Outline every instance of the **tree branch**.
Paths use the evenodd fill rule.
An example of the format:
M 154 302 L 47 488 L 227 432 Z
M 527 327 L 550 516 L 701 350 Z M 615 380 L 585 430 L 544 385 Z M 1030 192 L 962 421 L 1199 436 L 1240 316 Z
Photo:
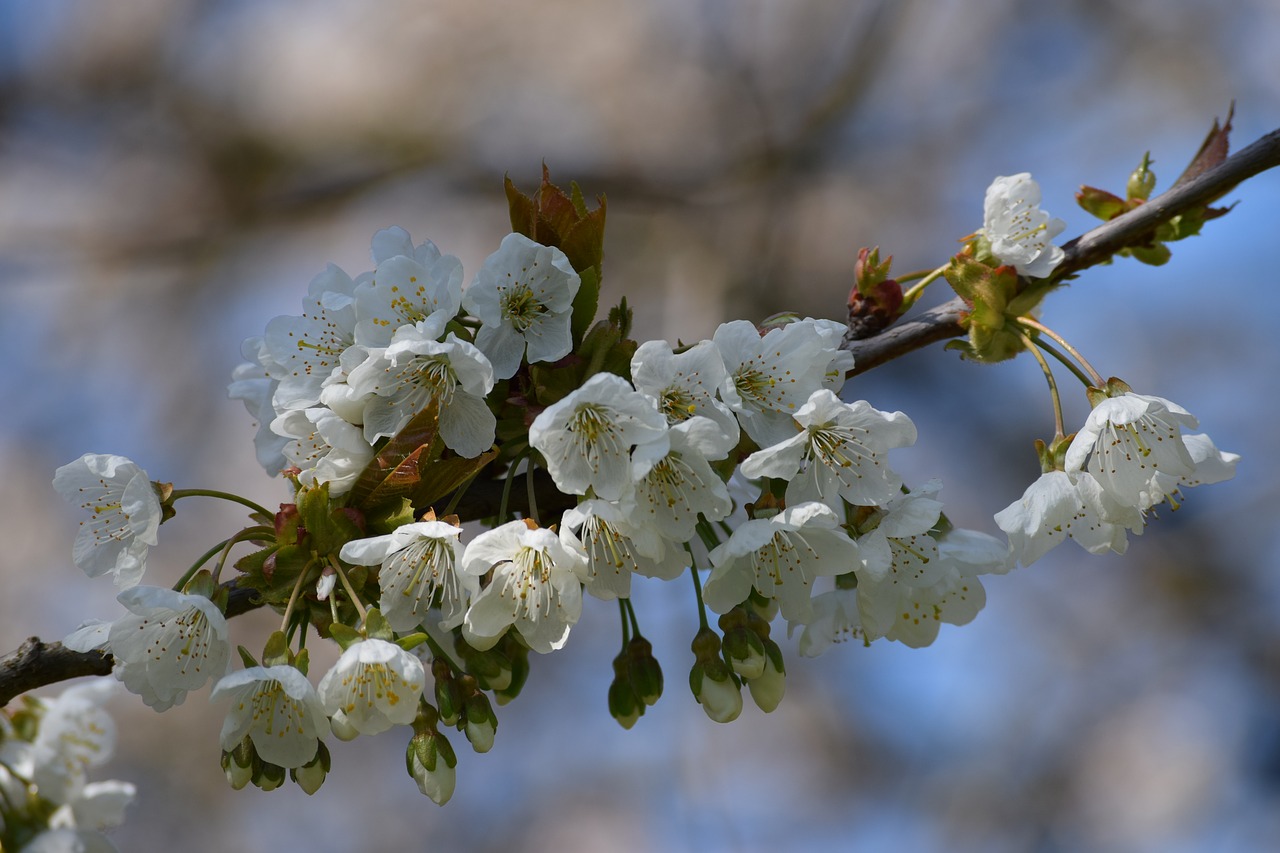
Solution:
M 1147 235 L 1159 225 L 1186 211 L 1209 204 L 1252 176 L 1280 165 L 1280 133 L 1280 129 L 1269 133 L 1216 166 L 1152 199 L 1133 210 L 1104 223 L 1064 245 L 1065 260 L 1055 269 L 1055 277 L 1062 278 L 1107 260 L 1123 247 L 1141 244 Z M 957 298 L 870 338 L 848 342 L 845 347 L 855 355 L 855 367 L 850 375 L 862 373 L 893 359 L 934 343 L 965 334 L 960 322 L 967 305 Z
M 1208 204 L 1252 176 L 1280 165 L 1280 129 L 1273 131 L 1211 169 L 1136 208 L 1064 244 L 1065 259 L 1054 272 L 1060 279 L 1104 261 L 1126 246 L 1140 244 L 1155 227 L 1184 212 Z M 58 642 L 46 644 L 33 636 L 16 650 L 0 658 L 0 708 L 19 695 L 42 686 L 81 676 L 110 674 L 114 661 L 109 653 L 71 651 Z M 856 356 L 852 376 L 931 344 L 965 334 L 959 322 L 967 305 L 959 297 L 869 338 L 844 344 Z M 481 518 L 497 514 L 501 482 L 476 483 L 458 510 L 464 518 Z M 232 617 L 261 606 L 252 590 L 231 588 L 227 616 Z M 565 500 L 546 476 L 539 476 L 535 484 L 540 506 L 559 507 Z M 514 490 L 511 507 L 523 510 L 524 489 Z

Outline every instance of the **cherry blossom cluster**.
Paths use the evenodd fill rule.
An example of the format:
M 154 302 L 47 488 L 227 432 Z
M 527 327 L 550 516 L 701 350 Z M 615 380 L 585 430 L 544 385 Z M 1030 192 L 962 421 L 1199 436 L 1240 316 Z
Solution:
M 25 698 L 22 708 L 0 711 L 0 849 L 22 850 L 28 853 L 58 853 L 75 850 L 97 853 L 116 849 L 101 831 L 119 826 L 135 796 L 134 784 L 116 780 L 88 781 L 90 771 L 108 762 L 115 748 L 116 725 L 101 705 L 117 686 L 108 680 L 75 685 L 52 699 Z
M 156 483 L 124 457 L 90 453 L 56 471 L 54 488 L 88 512 L 72 549 L 75 562 L 90 576 L 111 575 L 126 613 L 113 620 L 88 622 L 64 641 L 73 650 L 110 652 L 116 678 L 158 712 L 212 682 L 211 699 L 230 703 L 220 739 L 230 784 L 274 789 L 289 779 L 313 793 L 331 770 L 327 742 L 407 728 L 406 769 L 423 793 L 440 804 L 453 795 L 457 758 L 443 729 L 456 728 L 478 753 L 492 748 L 498 723 L 492 707 L 515 699 L 531 672 L 529 655 L 563 649 L 588 597 L 618 603 L 623 638 L 608 693 L 609 713 L 629 729 L 663 693 L 663 675 L 630 600 L 634 575 L 688 583 L 698 627 L 691 643 L 690 691 L 711 719 L 728 723 L 743 711 L 743 686 L 764 712 L 775 709 L 785 693 L 785 663 L 770 626 L 780 614 L 806 657 L 848 638 L 929 646 L 944 623 L 966 625 L 986 604 L 982 577 L 1032 563 L 1067 537 L 1094 553 L 1122 551 L 1159 507 L 1177 508 L 1183 489 L 1232 477 L 1238 457 L 1218 450 L 1182 408 L 1102 377 L 1060 337 L 1032 317 L 1064 255 L 1051 241 L 1066 226 L 1041 210 L 1039 186 L 1026 174 L 997 178 L 985 195 L 984 225 L 943 268 L 894 279 L 876 249 L 859 253 L 847 323 L 782 315 L 763 324 L 731 320 L 698 342 L 632 341 L 626 301 L 596 322 L 603 215 L 546 183 L 535 200 L 509 191 L 514 229 L 465 286 L 461 261 L 395 227 L 379 231 L 372 240 L 373 269 L 353 277 L 332 264 L 312 281 L 300 314 L 273 318 L 262 336 L 249 339 L 229 390 L 259 422 L 255 444 L 260 465 L 289 482 L 292 496 L 276 512 L 234 495 Z M 889 464 L 889 453 L 917 442 L 914 422 L 844 393 L 855 359 L 843 346 L 847 335 L 891 324 L 935 280 L 945 280 L 971 305 L 963 356 L 995 362 L 1029 351 L 1046 372 L 1059 430 L 1051 443 L 1037 442 L 1044 475 L 994 520 L 1008 539 L 955 527 L 943 512 L 938 480 L 910 487 Z M 217 543 L 170 588 L 143 584 L 148 554 L 177 500 L 197 495 L 237 501 L 250 510 L 250 525 Z M 259 656 L 240 646 L 235 669 L 226 615 L 237 597 L 283 615 Z M 1092 410 L 1079 432 L 1064 436 L 1058 388 L 1042 352 L 1060 358 L 1085 383 Z M 313 682 L 306 637 L 312 632 L 342 648 L 336 664 Z M 502 493 L 467 512 L 467 527 L 458 513 L 472 489 L 488 484 Z M 242 544 L 255 549 L 231 563 L 228 554 Z

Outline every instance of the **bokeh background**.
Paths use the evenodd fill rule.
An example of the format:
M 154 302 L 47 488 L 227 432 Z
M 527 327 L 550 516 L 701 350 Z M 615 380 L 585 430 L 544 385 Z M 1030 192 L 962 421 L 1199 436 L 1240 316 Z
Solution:
M 161 480 L 237 491 L 269 505 L 287 494 L 254 464 L 251 419 L 224 391 L 241 343 L 277 314 L 297 313 L 309 279 L 331 260 L 354 274 L 368 268 L 372 232 L 396 223 L 477 268 L 507 230 L 502 175 L 532 191 L 541 165 L 609 200 L 605 300 L 629 297 L 639 337 L 707 338 L 719 322 L 789 310 L 840 319 L 857 248 L 879 244 L 901 271 L 937 266 L 981 223 L 982 192 L 995 175 L 1031 170 L 1072 236 L 1093 224 L 1071 199 L 1081 182 L 1117 189 L 1147 149 L 1166 188 L 1234 98 L 1236 148 L 1280 125 L 1280 3 L 1102 0 L 1027 3 L 633 0 L 590 2 L 117 0 L 112 3 L 0 1 L 0 364 L 0 650 L 118 613 L 110 583 L 87 581 L 69 561 L 77 517 L 50 489 L 53 468 L 87 451 L 124 453 Z M 443 810 L 421 797 L 403 769 L 403 732 L 333 746 L 334 772 L 319 793 L 229 791 L 217 766 L 221 708 L 202 691 L 160 717 L 127 695 L 116 702 L 120 752 L 103 773 L 138 783 L 138 805 L 114 839 L 122 850 L 664 850 L 1253 851 L 1280 847 L 1280 574 L 1275 328 L 1280 174 L 1267 173 L 1229 194 L 1240 205 L 1156 270 L 1122 258 L 1051 298 L 1044 315 L 1103 371 L 1189 407 L 1220 446 L 1245 455 L 1235 481 L 1191 492 L 1178 513 L 1162 512 L 1124 557 L 1092 558 L 1068 544 L 1033 566 L 987 582 L 988 607 L 969 627 L 945 627 L 931 649 L 842 644 L 815 661 L 789 655 L 788 697 L 772 716 L 749 706 L 732 726 L 709 723 L 685 688 L 696 621 L 686 585 L 639 584 L 634 599 L 667 674 L 667 695 L 628 733 L 608 717 L 604 698 L 618 641 L 615 607 L 590 602 L 565 651 L 536 661 L 528 690 L 504 709 L 493 752 L 474 756 L 459 735 L 458 792 Z M 913 416 L 921 439 L 895 463 L 914 483 L 939 475 L 955 522 L 995 533 L 991 517 L 1039 474 L 1031 442 L 1053 431 L 1047 394 L 1031 360 L 979 368 L 936 346 L 855 379 L 846 393 Z M 172 583 L 193 557 L 242 522 L 236 509 L 192 499 L 164 529 L 149 570 L 152 582 Z M 259 612 L 233 626 L 255 652 L 273 619 Z M 1069 422 L 1082 423 L 1087 405 L 1064 374 Z

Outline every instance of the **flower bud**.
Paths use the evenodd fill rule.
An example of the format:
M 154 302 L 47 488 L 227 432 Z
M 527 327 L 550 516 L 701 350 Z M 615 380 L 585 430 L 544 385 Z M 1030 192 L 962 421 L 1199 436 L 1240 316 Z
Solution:
M 619 662 L 624 658 L 620 654 L 614 661 L 615 677 L 609 687 L 607 698 L 610 715 L 625 729 L 630 729 L 644 712 L 644 703 L 639 700 L 632 685 L 625 666 L 619 666 Z
M 1082 186 L 1075 196 L 1079 206 L 1092 215 L 1102 220 L 1107 221 L 1125 212 L 1130 207 L 1124 200 L 1107 191 L 1089 186 Z
M 465 727 L 464 732 L 476 753 L 487 753 L 492 747 L 496 733 L 497 721 L 487 697 L 481 692 L 477 691 L 468 696 L 465 706 Z
M 737 675 L 746 680 L 758 678 L 765 669 L 765 654 L 764 645 L 759 636 L 743 624 L 726 631 L 724 638 L 724 648 L 730 664 Z
M 290 771 L 290 776 L 297 785 L 309 795 L 313 794 L 321 787 L 331 767 L 330 753 L 323 742 L 318 742 L 318 747 L 316 755 L 312 760 L 300 767 Z
M 1150 168 L 1151 162 L 1148 151 L 1139 165 L 1131 174 L 1128 179 L 1126 189 L 1129 200 L 1144 200 L 1148 199 L 1156 184 L 1156 176 Z
M 636 636 L 629 642 L 626 652 L 628 673 L 631 687 L 636 697 L 645 705 L 653 706 L 661 696 L 663 688 L 663 675 L 659 663 L 653 655 L 651 645 L 644 637 Z
M 452 797 L 456 784 L 456 757 L 447 739 L 437 731 L 430 730 L 415 734 L 411 739 L 406 752 L 406 762 L 408 773 L 415 781 L 421 792 L 442 807 Z
M 445 725 L 454 726 L 459 721 L 464 701 L 463 691 L 459 679 L 455 679 L 452 668 L 447 660 L 437 659 L 431 664 L 434 684 L 434 696 L 441 720 Z M 475 682 L 475 678 L 467 676 L 473 686 Z
M 770 713 L 779 705 L 785 692 L 785 672 L 781 651 L 777 644 L 767 640 L 765 644 L 766 652 L 765 657 L 766 663 L 760 676 L 747 683 L 753 700 L 762 711 Z
M 282 786 L 286 778 L 286 770 L 281 766 L 262 761 L 255 768 L 252 780 L 254 785 L 265 791 L 272 791 Z
M 696 662 L 690 674 L 690 685 L 696 699 L 702 706 L 708 717 L 716 722 L 725 723 L 732 722 L 740 715 L 743 705 L 740 687 L 722 661 L 716 661 L 705 665 Z
M 221 758 L 221 766 L 231 787 L 235 790 L 241 790 L 251 781 L 253 774 L 253 767 L 256 757 L 256 752 L 249 737 L 247 736 L 232 750 L 223 752 Z

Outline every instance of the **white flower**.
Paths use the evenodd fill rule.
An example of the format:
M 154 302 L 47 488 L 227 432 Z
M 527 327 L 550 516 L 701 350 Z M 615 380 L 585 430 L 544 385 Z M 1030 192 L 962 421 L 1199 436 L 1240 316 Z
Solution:
M 711 521 L 723 520 L 732 510 L 733 504 L 724 481 L 712 470 L 708 461 L 725 458 L 733 443 L 714 422 L 707 418 L 696 416 L 670 428 L 661 439 L 638 446 L 633 453 L 631 474 L 635 487 L 623 497 L 621 508 L 632 524 L 653 529 L 666 540 L 681 543 L 693 538 L 699 514 Z
M 743 429 L 758 445 L 765 447 L 792 437 L 796 431 L 793 415 L 826 380 L 826 371 L 835 355 L 827 346 L 826 340 L 812 322 L 799 321 L 771 330 L 762 337 L 755 326 L 747 321 L 734 321 L 720 325 L 712 338 L 722 357 L 728 374 L 720 387 L 720 397 L 737 416 Z
M 562 518 L 562 530 L 576 536 L 587 556 L 587 567 L 584 580 L 587 592 L 604 601 L 630 597 L 632 571 L 669 580 L 677 577 L 688 565 L 687 553 L 673 543 L 663 540 L 655 531 L 630 524 L 616 504 L 592 498 L 565 512 Z
M 220 733 L 220 746 L 225 751 L 231 751 L 248 735 L 257 753 L 264 761 L 286 768 L 298 768 L 315 758 L 319 743 L 330 731 L 329 721 L 317 692 L 302 672 L 292 666 L 277 665 L 269 667 L 257 666 L 234 672 L 222 678 L 212 690 L 211 702 L 230 695 L 234 701 Z
M 423 265 L 429 265 L 441 257 L 440 250 L 428 239 L 415 246 L 408 232 L 398 225 L 378 230 L 371 240 L 371 257 L 375 265 L 379 265 L 385 261 L 396 256 L 404 256 L 412 259 Z
M 99 830 L 117 827 L 123 824 L 125 811 L 136 797 L 136 786 L 128 782 L 117 780 L 106 780 L 86 784 L 70 802 L 60 807 L 50 819 L 50 826 L 65 826 L 69 828 L 87 828 Z
M 950 528 L 936 540 L 941 559 L 956 566 L 962 574 L 972 576 L 983 574 L 1006 574 L 1017 565 L 1008 542 L 982 532 L 960 528 Z
M 492 647 L 510 626 L 514 627 L 532 650 L 543 654 L 561 648 L 581 613 L 581 584 L 586 572 L 586 556 L 580 546 L 548 529 L 530 527 L 531 522 L 516 520 L 481 534 L 465 547 L 462 570 L 477 577 L 493 572 L 490 582 L 473 601 L 463 624 L 463 636 L 473 648 L 483 651 Z
M 394 726 L 411 724 L 417 714 L 425 680 L 425 671 L 419 659 L 394 643 L 376 639 L 368 639 L 354 643 L 345 650 L 333 667 L 320 681 L 318 692 L 326 712 L 331 716 L 334 732 L 344 739 L 351 739 L 357 734 L 373 735 L 388 730 Z
M 473 458 L 488 450 L 494 439 L 496 419 L 484 399 L 494 386 L 493 368 L 481 350 L 450 333 L 444 342 L 439 342 L 416 326 L 405 326 L 397 330 L 389 347 L 370 351 L 368 359 L 349 372 L 348 383 L 354 394 L 365 399 L 363 414 L 364 438 L 371 443 L 381 437 L 394 435 L 416 415 L 435 401 L 439 404 L 440 433 L 447 446 L 464 457 Z
M 247 360 L 234 369 L 228 391 L 229 398 L 241 400 L 258 425 L 254 440 L 257 460 L 270 476 L 276 476 L 287 464 L 282 450 L 290 439 L 278 435 L 271 430 L 271 423 L 276 415 L 273 405 L 273 399 L 280 382 L 271 375 L 269 354 L 261 337 L 245 339 L 241 352 Z
M 545 458 L 547 469 L 561 492 L 586 495 L 590 489 L 598 498 L 618 500 L 630 485 L 630 453 L 632 446 L 660 439 L 666 431 L 666 420 L 624 379 L 612 373 L 598 373 L 573 392 L 540 413 L 529 428 L 529 442 Z
M 1022 498 L 994 515 L 996 523 L 1008 536 L 1014 554 L 1022 565 L 1029 566 L 1066 538 L 1073 539 L 1090 553 L 1099 554 L 1109 551 L 1124 553 L 1127 547 L 1126 528 L 1137 534 L 1142 532 L 1142 514 L 1136 506 L 1121 503 L 1103 490 L 1094 477 L 1087 473 L 1078 474 L 1074 480 L 1064 471 L 1051 471 L 1044 474 L 1026 489 Z
M 857 605 L 857 590 L 838 587 L 813 597 L 811 604 L 811 616 L 805 623 L 799 642 L 799 651 L 802 656 L 816 657 L 832 645 L 850 638 L 862 638 L 861 622 Z
M 461 262 L 451 255 L 443 255 L 429 242 L 420 246 L 421 257 L 395 255 L 379 261 L 375 273 L 358 284 L 354 291 L 356 323 L 354 331 L 354 343 L 368 347 L 387 347 L 398 328 L 414 324 L 426 338 L 435 340 L 443 333 L 446 325 L 457 313 L 461 302 L 463 272 Z
M 353 293 L 355 284 L 347 274 L 337 266 L 331 264 L 311 281 L 302 316 L 288 315 L 276 317 L 267 324 L 263 345 L 269 358 L 262 362 L 280 383 L 272 399 L 277 412 L 311 407 L 318 402 L 323 384 L 337 367 L 342 353 L 354 343 L 355 313 Z
M 20 853 L 114 853 L 118 850 L 105 836 L 98 832 L 67 827 L 58 827 L 42 831 L 23 846 Z
M 126 588 L 137 584 L 143 576 L 149 547 L 157 544 L 157 531 L 162 519 L 160 501 L 145 471 L 123 456 L 86 453 L 77 460 L 57 468 L 53 482 L 54 489 L 65 499 L 90 512 L 91 518 L 81 523 L 73 548 L 73 561 L 91 578 L 110 572 L 117 587 Z
M 1153 502 L 1147 494 L 1160 487 L 1154 482 L 1157 474 L 1180 478 L 1194 474 L 1194 464 L 1181 435 L 1182 427 L 1196 427 L 1198 421 L 1184 409 L 1165 399 L 1128 392 L 1119 396 L 1106 398 L 1091 410 L 1085 424 L 1068 447 L 1064 460 L 1066 473 L 1073 475 L 1087 469 L 1105 491 L 1121 504 L 1146 509 Z
M 972 620 L 985 604 L 985 590 L 977 577 L 963 574 L 955 564 L 944 563 L 941 575 L 933 584 L 922 586 L 898 583 L 891 575 L 879 581 L 860 582 L 857 590 L 859 613 L 864 635 L 868 641 L 883 636 L 917 649 L 929 645 L 936 639 L 941 623 L 963 625 Z
M 1177 478 L 1164 473 L 1157 473 L 1152 482 L 1152 486 L 1143 500 L 1153 506 L 1167 500 L 1175 510 L 1179 505 L 1175 497 L 1180 494 L 1181 488 L 1218 483 L 1233 478 L 1237 464 L 1241 457 L 1237 454 L 1218 450 L 1210 437 L 1204 434 L 1183 435 L 1184 443 L 1193 462 L 1193 473 Z
M 803 430 L 789 439 L 753 453 L 739 466 L 743 475 L 750 478 L 769 477 L 787 480 L 786 502 L 791 505 L 812 500 L 821 501 L 841 512 L 844 500 L 853 505 L 874 506 L 886 502 L 901 492 L 902 478 L 885 464 L 888 449 L 913 445 L 917 436 L 914 424 L 901 412 L 887 413 L 874 409 L 866 401 L 844 404 L 831 390 L 821 389 L 813 393 L 794 417 Z
M 728 723 L 738 718 L 743 708 L 740 686 L 728 675 L 726 670 L 726 677 L 719 680 L 713 678 L 704 672 L 698 680 L 694 692 L 695 698 L 702 706 L 704 711 L 711 720 L 720 723 Z
M 746 600 L 753 588 L 765 598 L 777 598 L 783 618 L 803 623 L 811 618 L 811 585 L 817 577 L 839 575 L 850 570 L 859 560 L 859 546 L 840 528 L 836 514 L 828 507 L 815 501 L 789 507 L 771 518 L 749 520 L 738 526 L 728 540 L 710 551 L 709 558 L 714 567 L 704 586 L 704 601 L 714 612 L 725 613 Z
M 934 480 L 887 503 L 883 511 L 868 521 L 865 526 L 875 523 L 874 528 L 865 530 L 858 540 L 861 553 L 861 565 L 856 568 L 860 588 L 865 581 L 878 581 L 887 577 L 894 583 L 916 586 L 929 586 L 941 579 L 942 567 L 936 542 L 928 533 L 940 518 L 942 503 L 934 498 L 942 484 Z
M 306 486 L 329 481 L 331 495 L 337 496 L 347 492 L 375 454 L 371 445 L 364 439 L 361 429 L 349 423 L 327 408 L 315 407 L 310 409 L 289 411 L 273 420 L 272 429 L 282 435 L 292 436 L 293 440 L 285 448 L 285 457 L 300 470 L 299 481 Z
M 451 629 L 461 624 L 469 603 L 479 590 L 479 579 L 461 571 L 462 546 L 460 541 L 461 527 L 441 521 L 425 521 L 402 525 L 390 534 L 347 542 L 339 554 L 344 561 L 359 565 L 381 565 L 378 575 L 380 590 L 379 608 L 393 629 L 401 633 L 414 630 L 421 624 L 438 596 L 442 617 L 440 628 Z
M 114 722 L 102 706 L 116 689 L 115 683 L 109 680 L 96 680 L 69 688 L 57 697 L 45 702 L 44 712 L 30 755 L 33 767 L 32 777 L 42 797 L 57 804 L 65 804 L 73 801 L 83 789 L 88 768 L 101 765 L 108 760 L 115 748 L 116 730 Z
M 848 371 L 852 370 L 855 362 L 853 353 L 840 347 L 849 328 L 846 323 L 825 319 L 806 318 L 800 322 L 811 323 L 824 342 L 823 357 L 828 360 L 823 382 L 823 387 L 838 393 L 845 383 Z
M 131 612 L 111 625 L 108 644 L 115 661 L 114 674 L 132 692 L 141 696 L 146 704 L 161 712 L 182 703 L 188 691 L 199 689 L 212 677 L 219 677 L 225 673 L 230 652 L 227 623 L 223 615 L 210 599 L 197 595 L 188 595 L 165 588 L 137 586 L 120 593 L 118 600 Z
M 666 341 L 647 341 L 638 347 L 631 361 L 632 380 L 637 391 L 650 399 L 672 426 L 696 415 L 707 417 L 718 423 L 727 435 L 738 436 L 739 426 L 731 410 L 713 395 L 728 376 L 720 352 L 713 342 L 703 340 L 677 355 Z
M 1063 250 L 1052 244 L 1052 239 L 1065 229 L 1066 223 L 1040 210 L 1041 189 L 1026 172 L 1010 176 L 997 177 L 985 192 L 983 235 L 990 241 L 992 253 L 1004 264 L 1013 265 L 1020 275 L 1035 278 L 1047 277 L 1065 256 Z
M 497 379 L 507 379 L 515 374 L 526 351 L 528 362 L 556 361 L 569 353 L 572 347 L 571 328 L 572 303 L 580 285 L 580 279 L 565 255 L 558 249 L 541 245 L 520 234 L 512 233 L 504 238 L 498 251 L 488 257 L 463 296 L 463 308 L 483 322 L 474 342 L 491 359 Z

